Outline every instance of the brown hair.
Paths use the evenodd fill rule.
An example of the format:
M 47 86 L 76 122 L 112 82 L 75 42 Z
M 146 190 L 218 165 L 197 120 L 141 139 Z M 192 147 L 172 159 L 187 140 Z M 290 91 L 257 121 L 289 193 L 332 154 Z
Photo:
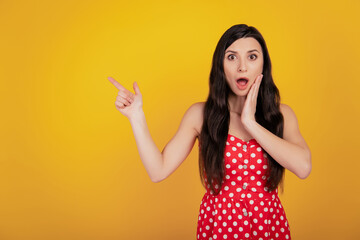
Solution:
M 262 48 L 264 60 L 262 82 L 259 89 L 255 117 L 256 121 L 265 128 L 279 137 L 283 138 L 283 116 L 280 111 L 280 94 L 272 78 L 270 58 L 265 41 L 260 33 L 256 28 L 242 24 L 231 26 L 221 37 L 217 45 L 213 56 L 209 82 L 209 93 L 204 110 L 204 118 L 202 127 L 199 138 L 199 167 L 201 182 L 205 187 L 205 179 L 214 193 L 218 194 L 224 178 L 224 151 L 229 129 L 230 117 L 228 102 L 228 97 L 230 90 L 225 78 L 223 63 L 225 51 L 233 42 L 240 38 L 246 38 L 251 37 L 257 40 Z M 267 180 L 266 185 L 270 191 L 276 189 L 279 184 L 283 182 L 284 168 L 277 162 L 264 150 L 268 157 Z M 215 188 L 216 183 L 220 186 Z M 283 191 L 283 184 L 281 186 Z

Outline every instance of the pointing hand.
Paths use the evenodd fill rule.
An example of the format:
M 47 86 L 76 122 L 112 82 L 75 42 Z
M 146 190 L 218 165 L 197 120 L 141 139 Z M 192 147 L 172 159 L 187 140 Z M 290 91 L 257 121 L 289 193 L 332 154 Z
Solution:
M 108 80 L 119 90 L 116 99 L 115 105 L 117 109 L 118 110 L 125 116 L 130 119 L 135 113 L 142 110 L 142 95 L 140 91 L 139 87 L 135 81 L 133 84 L 133 88 L 135 92 L 135 94 L 134 94 L 121 85 L 121 84 L 111 77 L 108 77 Z

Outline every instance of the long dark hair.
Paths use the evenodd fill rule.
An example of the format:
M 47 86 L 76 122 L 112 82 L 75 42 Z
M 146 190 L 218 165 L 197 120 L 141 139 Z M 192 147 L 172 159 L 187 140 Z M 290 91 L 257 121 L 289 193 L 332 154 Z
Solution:
M 264 60 L 263 69 L 263 76 L 258 95 L 256 108 L 255 119 L 258 123 L 271 132 L 279 137 L 283 138 L 283 116 L 280 111 L 280 96 L 279 91 L 274 83 L 271 70 L 271 63 L 270 58 L 265 41 L 259 31 L 254 27 L 243 24 L 239 24 L 231 27 L 223 34 L 218 43 L 215 50 L 212 61 L 212 66 L 209 81 L 209 94 L 204 109 L 204 116 L 203 123 L 199 138 L 199 167 L 201 182 L 205 186 L 205 180 L 212 191 L 216 194 L 220 192 L 224 177 L 224 152 L 229 129 L 230 115 L 228 101 L 228 97 L 231 90 L 226 81 L 223 63 L 226 49 L 235 41 L 240 38 L 247 38 L 251 37 L 257 40 L 261 46 Z M 266 187 L 271 191 L 277 188 L 280 183 L 283 192 L 283 184 L 284 168 L 278 163 L 264 150 L 268 159 L 267 178 Z

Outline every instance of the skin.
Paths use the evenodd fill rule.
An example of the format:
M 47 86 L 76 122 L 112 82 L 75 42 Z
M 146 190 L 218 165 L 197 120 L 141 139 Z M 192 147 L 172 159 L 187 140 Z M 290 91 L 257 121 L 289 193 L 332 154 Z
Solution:
M 230 111 L 241 113 L 242 108 L 243 109 L 246 98 L 252 86 L 258 78 L 261 78 L 263 69 L 263 55 L 261 47 L 259 43 L 253 38 L 240 38 L 234 42 L 225 50 L 225 54 L 223 63 L 224 65 L 224 71 L 228 85 L 232 91 L 229 96 L 228 100 L 230 107 Z M 236 84 L 236 80 L 241 77 L 247 77 L 249 81 L 246 89 L 242 90 L 239 89 Z
M 293 110 L 286 104 L 280 104 L 280 110 L 284 117 L 284 127 L 283 138 L 279 138 L 256 122 L 255 117 L 257 98 L 262 76 L 263 58 L 260 44 L 253 38 L 243 38 L 235 41 L 227 50 L 232 50 L 236 52 L 229 58 L 230 53 L 226 53 L 224 59 L 224 70 L 228 84 L 232 91 L 228 99 L 230 108 L 230 118 L 229 133 L 241 139 L 255 139 L 263 149 L 267 151 L 278 163 L 302 179 L 307 178 L 311 171 L 311 152 L 300 132 L 296 116 Z M 113 78 L 109 77 L 109 81 L 118 89 L 115 105 L 120 112 L 129 119 L 141 160 L 152 182 L 159 182 L 165 179 L 177 169 L 190 153 L 200 133 L 203 121 L 204 102 L 193 103 L 185 112 L 178 129 L 173 137 L 160 153 L 150 134 L 142 107 L 142 95 L 136 82 L 133 83 L 134 93 L 129 91 Z M 236 79 L 243 76 L 249 77 L 248 87 L 244 90 L 237 89 Z M 249 53 L 249 51 L 257 48 L 258 51 Z M 259 55 L 256 59 L 252 54 Z
M 245 104 L 248 95 L 255 98 L 255 107 L 256 103 L 257 93 L 261 83 L 263 67 L 263 55 L 261 46 L 255 38 L 240 38 L 232 43 L 225 51 L 224 62 L 224 71 L 228 85 L 232 91 L 229 95 L 228 99 L 230 110 L 230 119 L 229 132 L 236 136 L 242 136 L 241 139 L 247 139 L 252 138 L 241 123 L 248 119 L 255 119 L 255 111 L 250 104 L 252 102 L 248 100 L 246 106 Z M 249 80 L 246 89 L 242 90 L 237 87 L 236 82 L 240 77 L 247 77 Z

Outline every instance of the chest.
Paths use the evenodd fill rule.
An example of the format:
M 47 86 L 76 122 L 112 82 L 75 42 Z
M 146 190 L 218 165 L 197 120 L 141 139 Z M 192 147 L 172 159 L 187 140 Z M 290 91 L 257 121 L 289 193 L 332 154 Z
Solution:
M 249 171 L 247 172 L 256 175 L 264 175 L 268 166 L 268 162 L 267 155 L 260 146 L 254 138 L 248 141 L 244 141 L 230 134 L 229 133 L 226 143 L 224 154 L 225 154 L 224 159 L 226 171 L 235 174 L 235 169 L 238 174 L 240 169 L 240 172 Z
M 231 114 L 230 118 L 229 129 L 229 134 L 236 136 L 236 137 L 245 141 L 248 141 L 253 138 L 252 137 L 248 131 L 245 128 L 241 122 L 241 121 L 239 116 L 232 116 Z

